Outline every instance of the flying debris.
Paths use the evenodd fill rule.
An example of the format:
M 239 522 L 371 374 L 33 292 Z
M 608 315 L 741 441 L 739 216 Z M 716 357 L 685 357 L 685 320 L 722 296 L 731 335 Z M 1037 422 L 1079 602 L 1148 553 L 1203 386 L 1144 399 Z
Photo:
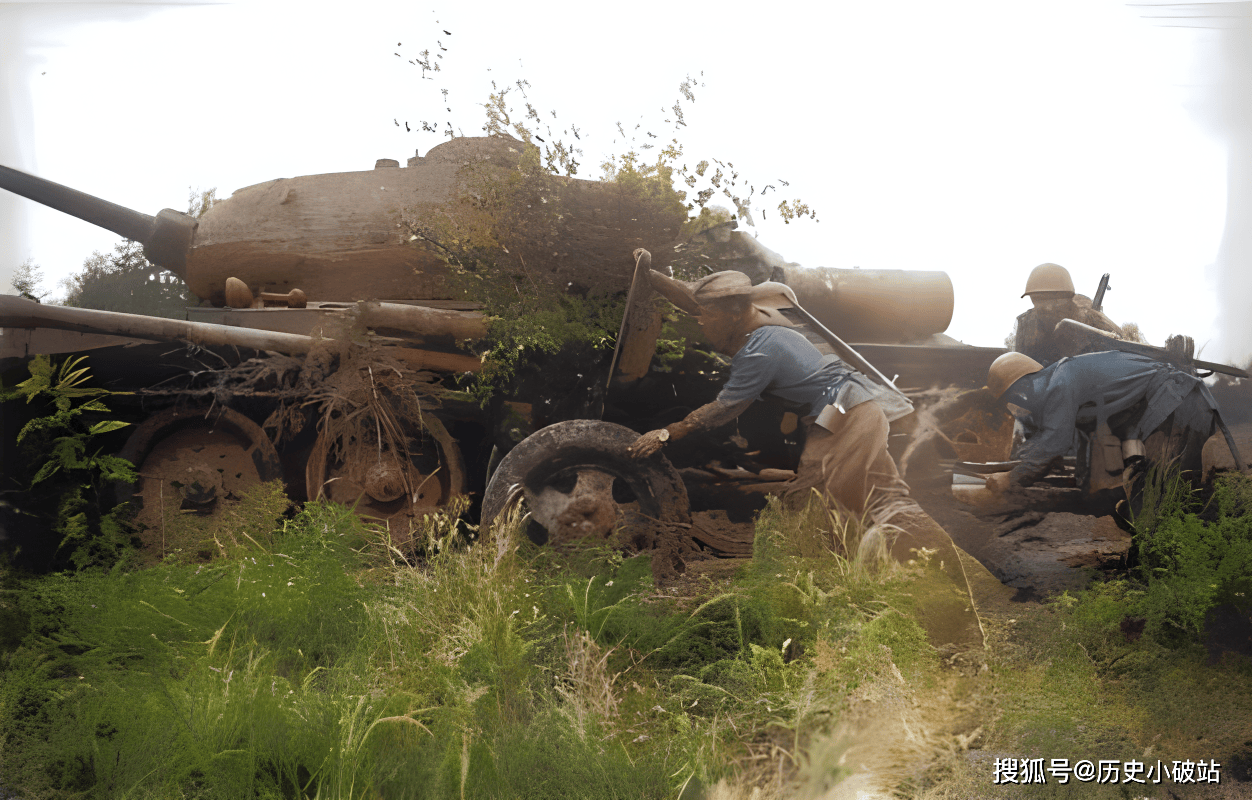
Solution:
M 443 33 L 446 35 L 453 35 L 448 31 L 444 30 Z
M 764 195 L 768 190 L 772 188 L 776 189 L 777 188 L 773 185 L 767 185 L 762 189 L 761 193 L 763 197 Z
M 409 126 L 409 124 L 406 120 L 405 126 L 406 132 L 411 132 L 411 130 Z
M 538 136 L 536 134 L 534 138 L 541 142 L 547 143 L 546 142 L 543 138 Z
M 786 180 L 779 179 L 783 186 L 789 186 L 789 182 L 785 181 Z
M 657 138 L 658 137 L 654 134 L 650 132 L 646 132 L 649 137 L 653 138 Z
M 399 127 L 399 121 L 393 118 L 393 121 L 396 126 Z

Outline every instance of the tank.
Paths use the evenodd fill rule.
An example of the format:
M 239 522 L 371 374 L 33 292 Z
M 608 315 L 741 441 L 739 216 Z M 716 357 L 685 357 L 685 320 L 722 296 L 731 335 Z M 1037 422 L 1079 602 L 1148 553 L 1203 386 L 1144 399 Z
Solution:
M 684 272 L 739 268 L 756 282 L 773 279 L 792 285 L 805 309 L 902 387 L 979 386 L 1000 348 L 968 348 L 943 335 L 952 315 L 953 287 L 943 272 L 808 269 L 792 264 L 727 224 L 684 238 L 685 211 L 630 195 L 614 184 L 551 176 L 539 170 L 523 143 L 503 136 L 449 140 L 407 163 L 381 158 L 370 170 L 277 179 L 238 190 L 197 219 L 167 208 L 152 217 L 12 169 L 0 167 L 0 186 L 141 243 L 149 260 L 181 277 L 201 301 L 182 321 L 51 306 L 0 296 L 0 352 L 8 365 L 35 354 L 90 351 L 92 370 L 112 387 L 136 393 L 129 411 L 137 423 L 123 451 L 145 477 L 121 499 L 134 499 L 149 527 L 170 496 L 195 513 L 216 513 L 255 481 L 282 477 L 293 500 L 327 496 L 398 528 L 464 494 L 478 501 L 497 462 L 520 441 L 549 425 L 579 419 L 607 420 L 642 431 L 716 395 L 718 363 L 702 350 L 693 325 L 686 329 L 687 350 L 664 360 L 654 359 L 661 323 L 656 313 L 624 320 L 613 357 L 554 358 L 517 377 L 508 393 L 481 407 L 457 388 L 457 377 L 484 367 L 474 345 L 485 337 L 489 320 L 463 279 L 466 268 L 447 245 L 454 240 L 508 260 L 525 277 L 570 295 L 607 297 L 622 305 L 637 290 L 640 251 L 657 254 L 654 267 Z M 708 473 L 708 463 L 750 463 L 756 470 L 781 469 L 800 446 L 788 433 L 786 409 L 768 408 L 741 428 L 774 445 L 707 449 L 676 468 Z M 684 501 L 716 507 L 719 487 Z M 221 361 L 206 371 L 204 351 Z

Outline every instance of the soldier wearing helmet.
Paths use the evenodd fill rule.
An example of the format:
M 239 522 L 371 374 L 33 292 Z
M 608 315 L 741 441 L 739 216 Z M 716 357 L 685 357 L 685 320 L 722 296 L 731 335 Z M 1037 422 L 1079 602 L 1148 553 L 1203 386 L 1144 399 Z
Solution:
M 1024 440 L 1015 456 L 1020 462 L 1011 472 L 990 476 L 986 486 L 994 491 L 1025 487 L 1044 477 L 1056 461 L 1084 442 L 1104 425 L 1121 441 L 1120 456 L 1090 467 L 1123 472 L 1128 494 L 1130 479 L 1142 473 L 1147 462 L 1164 463 L 1177 459 L 1186 477 L 1197 482 L 1202 476 L 1201 450 L 1220 419 L 1217 403 L 1203 382 L 1187 372 L 1147 356 L 1115 351 L 1075 355 L 1047 366 L 1023 353 L 1011 352 L 999 356 L 988 369 L 987 388 L 1013 412 Z M 1078 452 L 1091 452 L 1080 446 Z
M 948 534 L 914 502 L 887 449 L 889 421 L 910 413 L 913 407 L 902 394 L 870 380 L 831 353 L 824 355 L 781 311 L 798 304 L 792 290 L 784 284 L 768 282 L 754 286 L 745 274 L 733 271 L 718 272 L 694 282 L 678 281 L 653 270 L 649 275 L 652 286 L 676 306 L 697 318 L 707 340 L 715 349 L 732 357 L 729 377 L 718 398 L 666 427 L 642 434 L 629 449 L 637 457 L 648 457 L 667 443 L 731 422 L 765 393 L 806 406 L 804 450 L 787 494 L 790 501 L 804 503 L 816 488 L 832 507 L 891 526 L 897 531 L 886 550 L 903 563 L 917 558 L 922 549 L 932 553 L 915 588 L 923 624 L 934 644 L 960 652 L 983 647 L 983 638 L 959 556 Z
M 1017 317 L 1013 350 L 1027 355 L 1044 365 L 1053 363 L 1061 358 L 1096 351 L 1100 345 L 1088 340 L 1080 340 L 1072 335 L 1054 330 L 1062 319 L 1071 319 L 1125 338 L 1122 329 L 1100 311 L 1092 307 L 1092 300 L 1076 293 L 1070 274 L 1064 267 L 1048 262 L 1034 268 L 1029 276 L 1022 297 L 1031 297 L 1033 307 Z

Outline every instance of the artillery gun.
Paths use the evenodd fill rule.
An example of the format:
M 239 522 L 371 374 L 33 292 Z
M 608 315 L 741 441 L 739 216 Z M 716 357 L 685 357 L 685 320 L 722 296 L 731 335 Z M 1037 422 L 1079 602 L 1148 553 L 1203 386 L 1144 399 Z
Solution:
M 253 482 L 282 477 L 293 500 L 327 496 L 392 524 L 441 507 L 462 493 L 481 500 L 490 473 L 502 455 L 533 432 L 569 420 L 601 419 L 641 430 L 673 419 L 716 394 L 716 360 L 702 351 L 693 327 L 684 350 L 665 368 L 653 362 L 663 322 L 658 304 L 634 297 L 610 362 L 549 364 L 483 409 L 455 390 L 454 377 L 483 368 L 472 346 L 485 338 L 490 320 L 478 299 L 464 291 L 466 267 L 440 236 L 467 238 L 477 230 L 486 248 L 509 252 L 522 274 L 571 295 L 604 295 L 623 301 L 638 294 L 639 264 L 627 256 L 637 247 L 657 254 L 657 269 L 698 258 L 705 269 L 732 268 L 792 285 L 804 307 L 903 386 L 978 386 L 1000 348 L 968 348 L 943 335 L 952 314 L 953 288 L 944 272 L 801 269 L 726 224 L 683 241 L 684 212 L 626 194 L 614 184 L 535 175 L 525 160 L 526 144 L 506 137 L 464 138 L 442 144 L 404 166 L 384 158 L 372 170 L 279 179 L 240 189 L 197 218 L 166 209 L 152 217 L 2 166 L 0 186 L 141 243 L 149 260 L 181 277 L 201 301 L 182 321 L 50 306 L 0 296 L 0 366 L 37 354 L 92 350 L 92 370 L 112 388 L 135 392 L 131 415 L 139 422 L 122 451 L 142 475 L 132 494 L 149 513 L 173 495 L 188 509 L 209 513 Z M 681 474 L 645 475 L 626 463 L 604 469 L 594 441 L 550 475 L 549 521 L 570 514 L 587 471 L 610 474 L 597 496 L 635 504 L 656 519 L 667 506 L 717 507 L 746 474 L 757 482 L 799 452 L 794 413 L 768 407 L 728 439 L 690 448 Z M 576 438 L 615 437 L 595 425 L 579 425 Z M 375 362 L 348 359 L 351 348 L 375 353 Z M 210 378 L 227 373 L 248 378 L 228 384 Z M 348 376 L 362 392 L 346 403 Z M 356 420 L 352 435 L 334 421 Z M 506 216 L 511 237 L 496 235 Z

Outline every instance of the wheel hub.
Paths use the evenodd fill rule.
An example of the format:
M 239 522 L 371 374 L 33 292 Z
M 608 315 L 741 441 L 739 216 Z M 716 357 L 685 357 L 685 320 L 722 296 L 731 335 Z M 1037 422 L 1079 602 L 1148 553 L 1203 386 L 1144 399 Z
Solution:
M 404 471 L 394 458 L 385 457 L 371 465 L 365 472 L 363 487 L 370 497 L 379 502 L 390 502 L 400 498 L 406 493 Z
M 577 480 L 572 490 L 566 493 L 551 485 L 544 486 L 539 493 L 529 499 L 532 517 L 547 530 L 553 543 L 594 536 L 607 539 L 619 522 L 618 506 L 613 497 L 614 476 L 597 470 L 583 469 L 577 473 Z
M 180 483 L 178 490 L 183 500 L 183 506 L 206 507 L 210 505 L 222 494 L 223 482 L 222 474 L 201 464 L 194 464 L 186 468 L 186 475 Z

